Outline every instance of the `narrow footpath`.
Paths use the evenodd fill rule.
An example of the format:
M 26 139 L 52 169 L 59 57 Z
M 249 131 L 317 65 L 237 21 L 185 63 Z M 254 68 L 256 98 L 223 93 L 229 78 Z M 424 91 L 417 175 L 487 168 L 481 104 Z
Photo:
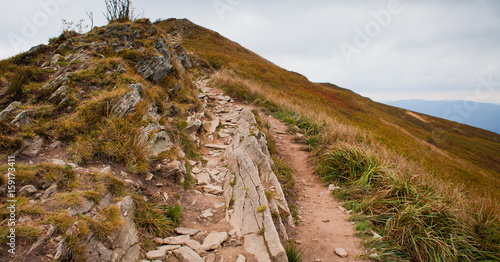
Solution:
M 331 194 L 327 187 L 321 182 L 318 176 L 313 173 L 313 167 L 309 160 L 309 153 L 301 150 L 302 145 L 294 142 L 294 135 L 287 133 L 288 127 L 282 122 L 275 118 L 261 114 L 261 117 L 270 123 L 271 127 L 276 143 L 276 147 L 279 153 L 286 163 L 294 169 L 295 173 L 295 189 L 298 196 L 298 200 L 296 204 L 299 208 L 299 214 L 301 218 L 301 224 L 297 226 L 294 233 L 291 237 L 299 241 L 299 247 L 304 251 L 303 261 L 320 261 L 324 262 L 349 261 L 365 261 L 361 259 L 355 259 L 356 255 L 364 253 L 364 249 L 361 244 L 361 239 L 355 236 L 355 229 L 352 222 L 347 221 L 349 214 Z M 343 248 L 346 252 L 348 257 L 342 258 L 335 254 L 335 248 Z

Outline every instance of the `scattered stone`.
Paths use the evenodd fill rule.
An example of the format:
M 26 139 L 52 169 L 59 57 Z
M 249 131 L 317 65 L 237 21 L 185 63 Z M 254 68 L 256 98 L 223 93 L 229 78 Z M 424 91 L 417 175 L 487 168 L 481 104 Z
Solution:
M 198 255 L 195 251 L 188 247 L 184 247 L 186 246 L 182 247 L 173 251 L 176 258 L 179 259 L 180 262 L 204 262 L 200 255 Z
M 212 214 L 211 210 L 204 210 L 200 216 L 201 219 L 207 219 L 213 217 L 213 212 Z
M 146 255 L 148 259 L 155 260 L 164 260 L 166 256 L 167 252 L 167 250 L 165 249 L 156 249 L 158 250 L 153 250 L 148 252 L 147 255 Z
M 210 144 L 206 144 L 208 145 L 204 145 L 205 147 L 214 149 L 223 150 L 227 149 L 230 146 L 226 145 Z
M 59 165 L 63 166 L 66 165 L 65 161 L 58 159 L 52 159 L 51 162 L 53 164 Z
M 180 245 L 164 245 L 157 248 L 158 249 L 165 249 L 167 251 L 171 251 L 179 248 L 183 246 Z
M 347 210 L 342 206 L 338 206 L 338 209 L 342 211 L 342 212 L 346 212 Z
M 335 248 L 335 252 L 339 257 L 344 258 L 348 256 L 347 252 L 342 248 Z
M 83 197 L 82 201 L 79 203 L 77 207 L 73 208 L 70 209 L 69 213 L 71 216 L 75 216 L 81 214 L 87 213 L 93 207 L 94 203 L 95 202 L 85 197 Z
M 32 185 L 25 185 L 20 189 L 18 193 L 22 196 L 30 196 L 37 192 L 37 189 Z
M 205 260 L 205 262 L 215 262 L 216 258 L 216 255 L 214 253 L 210 253 L 204 258 Z
M 169 245 L 181 245 L 186 243 L 186 241 L 190 240 L 190 236 L 188 235 L 180 235 L 182 236 L 168 237 L 163 239 L 163 243 Z
M 147 181 L 151 181 L 152 180 L 154 175 L 152 173 L 148 172 L 146 175 L 145 181 L 146 180 Z
M 236 262 L 246 262 L 246 259 L 244 255 L 240 254 L 239 254 L 237 259 Z
M 6 108 L 2 111 L 0 113 L 0 121 L 2 121 L 6 119 L 12 112 L 13 111 L 17 109 L 21 104 L 21 102 L 16 101 L 14 102 L 13 102 Z
M 329 223 L 331 221 L 327 219 L 322 221 L 325 223 Z
M 49 150 L 53 150 L 60 146 L 61 144 L 61 142 L 57 140 L 54 140 L 48 147 Z
M 207 173 L 201 173 L 196 176 L 196 177 L 198 181 L 197 185 L 210 185 L 212 181 L 210 175 Z
M 108 166 L 104 168 L 99 172 L 106 175 L 112 175 L 113 173 L 111 168 L 109 164 Z
M 315 259 L 315 262 L 322 262 L 322 260 L 320 259 Z
M 377 258 L 378 257 L 378 253 L 373 253 L 369 255 L 369 258 Z
M 201 244 L 198 241 L 190 239 L 184 243 L 186 244 L 185 245 L 189 246 L 189 247 L 194 250 L 198 250 L 201 248 Z
M 25 141 L 24 142 L 21 148 L 22 149 L 17 152 L 21 152 L 21 154 L 29 157 L 33 157 L 37 156 L 40 151 L 41 150 L 44 143 L 44 139 L 39 136 L 36 136 L 32 138 Z
M 203 187 L 204 192 L 211 194 L 217 195 L 221 195 L 224 192 L 221 186 L 209 185 L 207 185 Z
M 178 227 L 174 229 L 175 233 L 182 235 L 189 235 L 191 236 L 196 234 L 201 231 L 194 229 L 193 229 L 181 227 Z
M 228 236 L 228 232 L 211 232 L 205 239 L 202 246 L 201 247 L 202 250 L 213 250 L 219 248 L 222 243 L 227 240 Z
M 54 193 L 56 192 L 58 187 L 57 184 L 58 183 L 53 183 L 50 187 L 45 190 L 43 194 L 40 198 L 42 200 L 44 200 L 48 198 Z
M 373 232 L 373 239 L 380 239 L 383 237 L 381 236 L 375 232 Z
M 195 167 L 190 171 L 194 174 L 198 174 L 202 172 L 201 171 L 199 168 Z
M 328 187 L 328 191 L 332 192 L 333 191 L 341 188 L 333 184 L 330 184 Z

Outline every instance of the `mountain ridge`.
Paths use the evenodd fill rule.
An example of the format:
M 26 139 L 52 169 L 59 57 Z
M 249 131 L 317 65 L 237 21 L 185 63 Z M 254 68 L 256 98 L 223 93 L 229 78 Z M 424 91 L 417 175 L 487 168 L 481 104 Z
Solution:
M 410 100 L 403 100 L 384 102 L 386 104 L 425 114 L 461 123 L 480 128 L 500 134 L 500 122 L 496 120 L 500 117 L 500 105 L 489 103 L 483 103 L 461 100 L 451 100 L 433 101 L 412 99 Z
M 20 244 L 27 250 L 27 259 L 45 257 L 45 252 L 59 260 L 79 259 L 90 253 L 106 258 L 119 244 L 123 230 L 133 234 L 126 245 L 138 256 L 164 259 L 167 253 L 157 245 L 183 239 L 182 248 L 197 258 L 196 245 L 189 236 L 170 237 L 182 220 L 182 207 L 187 221 L 195 222 L 215 216 L 223 221 L 233 206 L 248 206 L 252 214 L 262 214 L 268 224 L 293 219 L 300 220 L 298 208 L 292 205 L 301 192 L 294 185 L 294 171 L 281 160 L 273 136 L 273 125 L 258 118 L 258 110 L 286 123 L 280 130 L 309 156 L 311 169 L 333 194 L 355 221 L 356 228 L 364 239 L 375 260 L 392 261 L 441 261 L 497 259 L 500 252 L 497 203 L 500 180 L 500 135 L 476 128 L 378 103 L 333 84 L 313 83 L 300 74 L 286 70 L 213 31 L 194 24 L 186 19 L 170 19 L 151 23 L 147 18 L 133 21 L 116 21 L 83 35 L 67 31 L 44 45 L 0 62 L 0 79 L 2 114 L 0 141 L 2 158 L 0 187 L 5 190 L 10 182 L 10 155 L 16 155 L 16 185 L 23 188 L 17 209 L 24 217 L 18 228 Z M 193 190 L 204 191 L 206 195 L 233 192 L 246 197 L 243 174 L 251 169 L 255 178 L 266 179 L 271 171 L 276 173 L 285 196 L 277 197 L 280 188 L 254 185 L 262 204 L 243 205 L 240 199 L 224 198 L 224 214 L 207 201 L 206 206 L 194 207 L 193 194 L 201 201 L 209 199 Z M 240 180 L 232 180 L 223 155 L 230 143 L 243 149 L 252 143 L 263 152 L 250 158 L 258 167 L 242 169 Z M 11 215 L 7 210 L 8 198 L 2 195 L 0 216 L 5 224 Z M 222 232 L 224 240 L 238 246 L 238 232 Z M 232 106 L 233 100 L 256 109 L 254 113 Z M 270 204 L 277 201 L 288 201 L 290 209 Z M 260 240 L 264 231 L 243 233 Z M 214 94 L 211 90 L 223 90 L 228 96 Z M 1 234 L 7 234 L 10 228 L 2 227 Z M 280 259 L 284 261 L 283 250 L 279 248 Z M 200 242 L 204 234 L 193 236 Z M 48 241 L 57 235 L 58 243 Z M 247 123 L 236 123 L 242 117 Z M 244 167 L 233 161 L 232 166 Z M 320 227 L 326 221 L 316 221 Z

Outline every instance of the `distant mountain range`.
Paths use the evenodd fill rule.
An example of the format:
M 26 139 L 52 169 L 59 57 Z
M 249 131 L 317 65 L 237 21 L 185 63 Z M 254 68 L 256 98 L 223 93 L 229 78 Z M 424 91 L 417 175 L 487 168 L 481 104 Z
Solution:
M 450 120 L 460 123 L 480 128 L 500 134 L 500 105 L 459 100 L 455 101 L 431 101 L 412 99 L 414 100 L 404 100 L 388 102 L 384 102 L 385 104 L 413 111 L 425 114 Z

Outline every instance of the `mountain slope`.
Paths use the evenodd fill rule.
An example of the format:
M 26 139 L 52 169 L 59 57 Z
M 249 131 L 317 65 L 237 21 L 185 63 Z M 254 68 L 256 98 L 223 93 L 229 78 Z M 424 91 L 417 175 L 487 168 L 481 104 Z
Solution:
M 498 121 L 500 114 L 500 105 L 474 102 L 468 101 L 435 101 L 415 100 L 405 100 L 386 102 L 385 104 L 425 114 L 446 119 L 449 120 L 476 127 L 500 134 L 500 121 Z
M 312 83 L 299 74 L 282 69 L 248 50 L 216 33 L 193 24 L 187 20 L 167 20 L 158 25 L 167 32 L 178 31 L 187 50 L 201 62 L 215 69 L 226 70 L 227 74 L 244 81 L 230 87 L 231 91 L 250 100 L 265 99 L 298 111 L 305 116 L 343 126 L 347 129 L 356 129 L 354 136 L 368 134 L 374 139 L 406 158 L 410 159 L 428 171 L 451 182 L 459 182 L 477 193 L 498 199 L 499 194 L 497 189 L 500 185 L 500 135 L 483 130 L 441 119 L 422 115 L 371 101 L 350 91 L 331 84 L 322 84 Z

